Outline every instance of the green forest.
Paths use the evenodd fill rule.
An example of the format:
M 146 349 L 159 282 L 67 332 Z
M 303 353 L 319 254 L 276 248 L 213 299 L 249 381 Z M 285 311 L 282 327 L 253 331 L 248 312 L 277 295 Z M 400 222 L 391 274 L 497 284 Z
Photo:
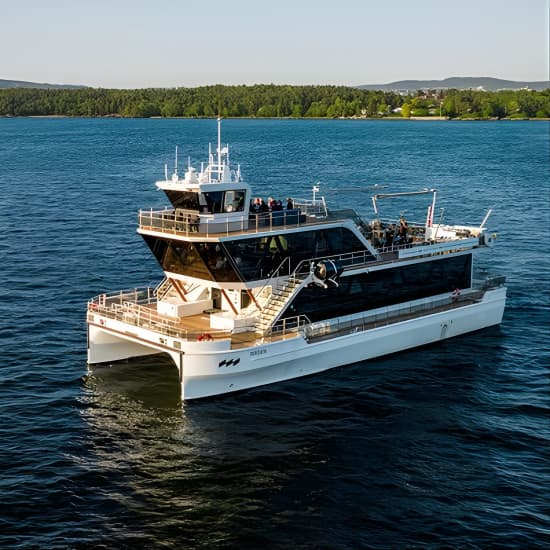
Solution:
M 367 118 L 440 116 L 463 119 L 550 118 L 550 89 L 542 91 L 520 90 L 506 90 L 495 92 L 472 90 L 419 91 L 406 95 L 393 92 L 371 91 L 351 87 L 331 86 L 245 85 L 237 86 L 215 85 L 193 88 L 147 89 L 126 90 L 85 88 L 79 89 L 53 89 L 13 88 L 0 90 L 0 116 L 55 116 L 100 117 L 112 116 L 129 117 L 258 117 Z

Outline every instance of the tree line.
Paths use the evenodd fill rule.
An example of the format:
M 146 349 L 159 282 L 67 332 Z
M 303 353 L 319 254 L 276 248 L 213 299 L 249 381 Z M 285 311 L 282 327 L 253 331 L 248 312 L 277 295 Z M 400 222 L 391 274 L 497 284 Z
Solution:
M 233 86 L 215 85 L 192 88 L 146 89 L 127 90 L 86 88 L 78 89 L 35 89 L 13 88 L 0 90 L 0 116 L 55 116 L 96 117 L 116 116 L 125 117 L 267 117 L 321 118 L 362 117 L 377 118 L 388 117 L 443 116 L 451 118 L 550 118 L 550 89 L 542 91 L 520 90 L 516 91 L 506 90 L 495 92 L 472 90 L 419 91 L 405 95 L 393 92 L 364 90 L 352 87 L 334 86 L 247 85 Z

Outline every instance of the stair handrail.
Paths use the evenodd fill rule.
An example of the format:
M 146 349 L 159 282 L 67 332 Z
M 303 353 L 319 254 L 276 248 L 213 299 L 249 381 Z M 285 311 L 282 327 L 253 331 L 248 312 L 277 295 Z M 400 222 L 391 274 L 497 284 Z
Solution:
M 366 263 L 367 256 L 372 258 L 372 253 L 368 250 L 363 250 L 322 257 L 315 257 L 301 260 L 294 269 L 290 273 L 290 256 L 285 258 L 271 276 L 267 283 L 262 288 L 258 294 L 259 297 L 270 284 L 273 278 L 280 276 L 279 272 L 285 263 L 289 260 L 289 273 L 286 284 L 293 278 L 300 281 L 289 295 L 284 302 L 285 305 L 290 298 L 298 292 L 307 281 L 312 273 L 317 262 L 324 260 L 343 261 L 347 262 L 351 260 L 350 264 L 343 267 L 354 267 L 361 264 L 354 264 L 353 261 L 356 257 L 362 258 L 362 263 Z M 273 295 L 273 289 L 261 306 L 260 312 L 264 312 Z M 279 311 L 274 315 L 271 321 L 272 323 L 276 322 L 284 307 L 281 307 Z
M 153 293 L 157 298 L 158 300 L 162 300 L 162 299 L 173 285 L 169 278 L 168 277 L 164 277 L 158 285 L 154 288 Z
M 280 277 L 280 272 L 284 266 L 288 263 L 288 275 L 290 275 L 290 256 L 286 256 L 280 263 L 276 269 L 272 272 L 269 278 L 257 294 L 258 298 L 262 295 L 266 288 L 270 286 L 273 288 L 273 279 Z M 260 307 L 260 311 L 264 310 L 272 295 L 273 291 L 271 292 Z
M 288 277 L 284 288 L 288 288 L 289 283 L 293 277 L 297 283 L 292 290 L 284 300 L 282 304 L 275 312 L 271 319 L 268 319 L 269 326 L 263 329 L 264 334 L 268 334 L 271 330 L 273 324 L 277 322 L 289 301 L 300 289 L 311 281 L 309 275 L 313 272 L 311 267 L 308 275 L 300 279 L 293 275 Z M 266 301 L 260 315 L 258 322 L 261 328 L 262 322 L 265 322 L 264 311 L 271 301 L 273 294 L 273 292 Z M 292 272 L 295 273 L 296 269 Z M 304 262 L 300 262 L 301 265 Z

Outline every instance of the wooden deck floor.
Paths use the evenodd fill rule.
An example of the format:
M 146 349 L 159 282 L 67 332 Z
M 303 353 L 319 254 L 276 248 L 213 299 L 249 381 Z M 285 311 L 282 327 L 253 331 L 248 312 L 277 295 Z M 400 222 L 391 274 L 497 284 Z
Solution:
M 290 333 L 283 335 L 277 335 L 264 337 L 261 333 L 253 331 L 248 331 L 231 334 L 227 331 L 216 331 L 216 329 L 211 329 L 210 324 L 210 313 L 204 313 L 183 317 L 179 319 L 178 325 L 182 330 L 194 335 L 208 334 L 214 339 L 224 339 L 231 338 L 231 345 L 232 349 L 236 349 L 244 347 L 249 347 L 259 343 L 279 341 L 297 337 L 298 333 Z M 175 319 L 171 317 L 160 315 L 156 312 L 156 305 L 145 306 L 153 312 L 159 317 L 174 323 Z
M 308 341 L 316 341 L 334 338 L 350 332 L 364 331 L 374 328 L 457 308 L 475 303 L 479 298 L 478 293 L 471 293 L 473 295 L 460 297 L 456 302 L 450 301 L 444 304 L 438 304 L 433 307 L 415 311 L 403 312 L 391 315 L 384 319 L 373 319 L 365 318 L 333 325 L 308 336 Z M 262 343 L 274 342 L 299 337 L 299 332 L 293 332 L 264 337 L 261 333 L 254 331 L 248 331 L 232 334 L 228 331 L 217 331 L 210 328 L 210 314 L 203 312 L 196 315 L 179 318 L 178 326 L 184 332 L 188 332 L 190 338 L 198 337 L 203 334 L 208 334 L 214 339 L 231 339 L 231 348 L 236 349 L 253 346 Z M 156 315 L 173 323 L 175 318 L 164 316 Z M 152 305 L 147 307 L 156 313 L 156 307 Z

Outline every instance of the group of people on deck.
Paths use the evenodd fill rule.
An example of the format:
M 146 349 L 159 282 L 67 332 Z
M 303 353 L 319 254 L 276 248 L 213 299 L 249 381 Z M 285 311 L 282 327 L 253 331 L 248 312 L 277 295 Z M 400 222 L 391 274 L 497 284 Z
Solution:
M 266 213 L 284 210 L 283 204 L 281 200 L 276 200 L 269 196 L 267 203 L 266 203 L 263 198 L 256 197 L 251 202 L 251 207 L 250 211 L 255 214 Z M 294 207 L 294 203 L 290 196 L 287 200 L 286 209 L 291 211 Z

